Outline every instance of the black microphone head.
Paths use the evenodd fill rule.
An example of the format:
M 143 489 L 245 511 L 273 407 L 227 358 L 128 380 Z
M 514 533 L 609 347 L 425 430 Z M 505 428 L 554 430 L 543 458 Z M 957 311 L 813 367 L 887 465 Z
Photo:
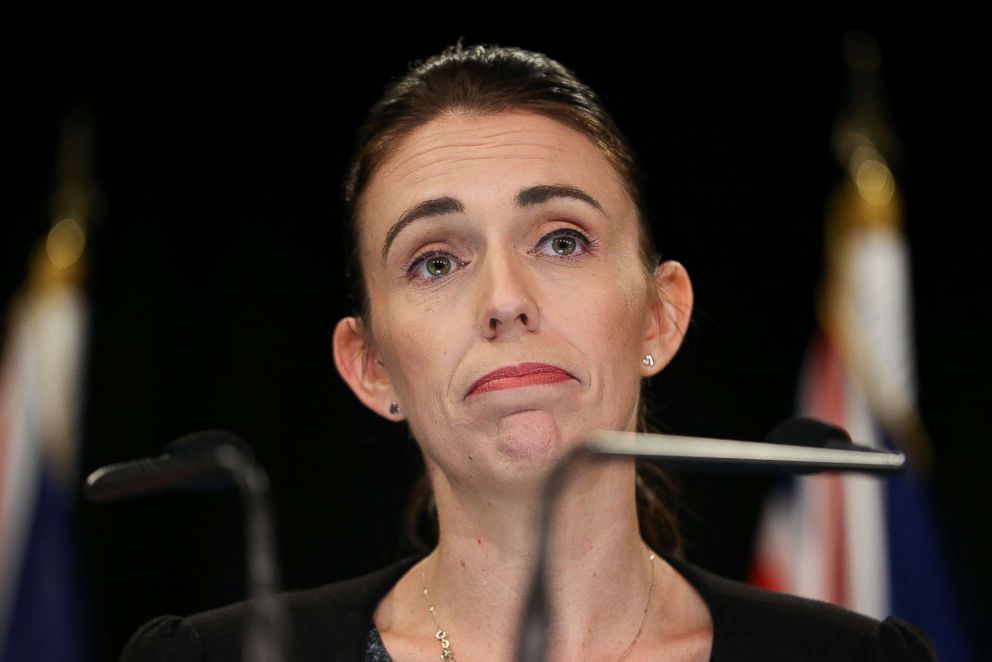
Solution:
M 169 456 L 188 457 L 204 454 L 212 454 L 221 447 L 230 447 L 250 463 L 255 464 L 255 458 L 253 450 L 249 444 L 239 436 L 224 430 L 202 430 L 188 434 L 173 441 L 165 448 L 164 453 Z M 231 485 L 233 480 L 229 472 L 218 466 L 216 470 L 204 475 L 199 476 L 196 481 L 180 485 L 184 489 L 194 491 L 210 491 L 222 489 Z
M 240 437 L 222 430 L 206 430 L 192 433 L 178 439 L 168 445 L 163 455 L 122 462 L 102 467 L 90 473 L 85 482 L 85 495 L 91 501 L 103 501 L 176 489 L 201 491 L 226 488 L 234 482 L 234 474 L 239 477 L 239 483 L 256 463 L 251 447 Z
M 840 427 L 815 418 L 803 417 L 794 417 L 781 422 L 773 428 L 766 438 L 767 443 L 798 445 L 821 448 L 850 448 L 854 443 L 847 431 Z
M 211 451 L 221 446 L 231 446 L 248 460 L 255 461 L 253 449 L 244 439 L 230 432 L 223 430 L 202 430 L 188 434 L 173 441 L 164 449 L 165 454 L 185 456 L 207 451 Z

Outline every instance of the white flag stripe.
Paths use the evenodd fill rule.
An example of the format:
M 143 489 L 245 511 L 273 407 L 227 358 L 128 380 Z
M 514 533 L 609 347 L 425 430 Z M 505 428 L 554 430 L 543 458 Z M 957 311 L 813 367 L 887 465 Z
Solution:
M 846 535 L 849 542 L 847 563 L 849 607 L 854 610 L 883 620 L 890 613 L 886 501 L 884 483 L 878 478 L 860 475 L 844 476 L 846 502 L 849 506 L 846 518 Z M 880 445 L 865 401 L 859 394 L 854 384 L 849 382 L 848 395 L 848 429 L 860 439 L 875 446 Z

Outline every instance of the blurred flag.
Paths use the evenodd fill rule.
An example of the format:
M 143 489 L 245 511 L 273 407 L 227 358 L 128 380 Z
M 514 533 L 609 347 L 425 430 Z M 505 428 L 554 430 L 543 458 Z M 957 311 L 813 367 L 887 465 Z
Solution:
M 847 173 L 834 193 L 826 224 L 827 272 L 818 302 L 819 331 L 809 347 L 801 375 L 797 411 L 847 428 L 855 442 L 905 451 L 911 467 L 907 473 L 888 480 L 858 475 L 819 475 L 789 480 L 772 493 L 765 506 L 753 562 L 751 582 L 760 586 L 835 603 L 879 619 L 894 614 L 922 627 L 935 643 L 941 660 L 969 660 L 959 605 L 952 594 L 949 570 L 940 551 L 940 536 L 929 508 L 930 445 L 917 413 L 908 246 L 901 232 L 900 196 L 883 152 L 897 147 L 886 126 L 877 80 L 879 61 L 877 45 L 867 34 L 854 32 L 845 41 L 845 55 L 851 70 L 852 103 L 840 120 L 834 144 Z
M 32 259 L 29 280 L 14 297 L 7 312 L 3 351 L 0 355 L 0 658 L 6 662 L 89 660 L 79 568 L 80 545 L 74 513 L 79 489 L 78 468 L 79 426 L 87 317 L 86 304 L 80 287 L 86 234 L 84 221 L 90 209 L 85 164 L 88 142 L 85 127 L 68 123 L 63 139 L 59 190 L 56 195 L 56 220 Z

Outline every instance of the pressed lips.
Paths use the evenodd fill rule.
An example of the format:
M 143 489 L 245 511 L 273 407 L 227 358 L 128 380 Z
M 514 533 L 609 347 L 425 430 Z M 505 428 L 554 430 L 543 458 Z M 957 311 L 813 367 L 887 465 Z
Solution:
M 524 386 L 555 383 L 570 380 L 572 376 L 559 368 L 543 363 L 523 363 L 516 366 L 508 366 L 488 373 L 475 382 L 469 390 L 469 395 L 482 393 L 490 391 Z

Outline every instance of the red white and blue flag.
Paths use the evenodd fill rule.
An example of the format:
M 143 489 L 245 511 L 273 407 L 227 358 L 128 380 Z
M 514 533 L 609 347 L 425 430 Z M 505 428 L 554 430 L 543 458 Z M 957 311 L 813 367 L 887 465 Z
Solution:
M 850 132 L 846 155 L 848 175 L 835 193 L 827 224 L 827 273 L 818 303 L 820 327 L 809 347 L 800 378 L 796 408 L 799 415 L 817 418 L 847 429 L 856 443 L 905 451 L 911 467 L 905 474 L 887 479 L 854 474 L 825 474 L 789 479 L 769 496 L 758 532 L 751 579 L 755 585 L 834 603 L 880 619 L 893 614 L 921 626 L 934 642 L 941 660 L 965 661 L 971 659 L 961 617 L 962 607 L 953 594 L 951 577 L 928 498 L 929 443 L 915 408 L 916 390 L 911 314 L 909 249 L 900 229 L 900 201 L 890 169 L 865 133 Z
M 6 662 L 73 661 L 90 659 L 85 626 L 86 611 L 81 601 L 78 532 L 74 513 L 79 485 L 77 469 L 81 382 L 83 370 L 87 312 L 82 294 L 68 275 L 72 270 L 59 268 L 43 251 L 38 258 L 31 283 L 18 294 L 8 311 L 4 347 L 0 360 L 0 658 Z

